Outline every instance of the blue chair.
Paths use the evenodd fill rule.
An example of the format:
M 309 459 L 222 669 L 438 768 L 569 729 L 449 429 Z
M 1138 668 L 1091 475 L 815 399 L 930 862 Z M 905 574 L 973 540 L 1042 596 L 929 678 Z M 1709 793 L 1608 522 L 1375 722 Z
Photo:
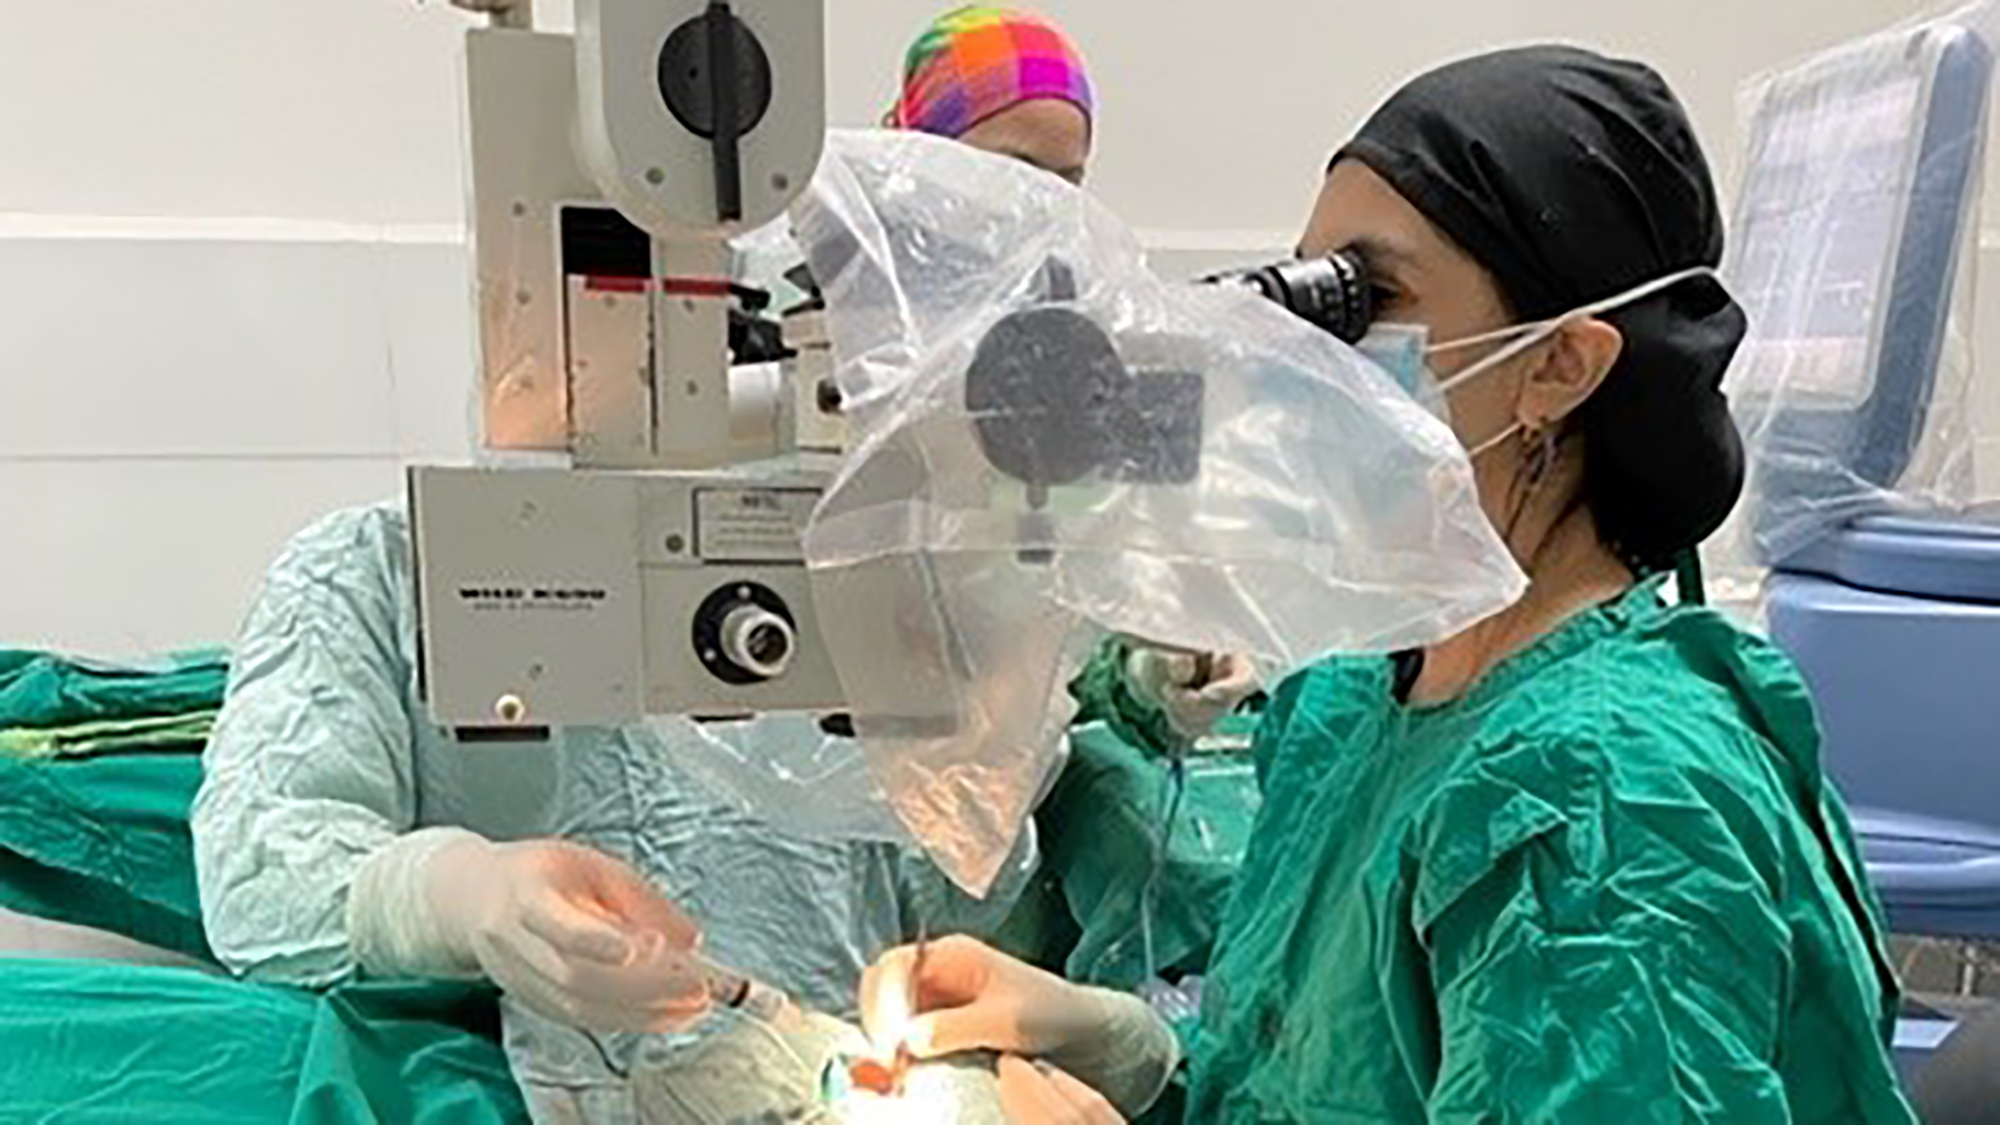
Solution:
M 1772 584 L 1768 615 L 1774 637 L 1797 659 L 1813 691 L 1826 737 L 1825 758 L 1852 807 L 1872 881 L 1898 934 L 1979 940 L 2000 938 L 2000 526 L 1926 525 L 1884 518 L 1863 520 L 1830 536 L 1823 549 L 1829 566 L 1780 574 Z M 1980 599 L 1941 595 L 1922 580 L 1930 574 L 1990 584 Z
M 1850 803 L 1871 879 L 1898 935 L 2000 940 L 2000 521 L 1890 511 L 1878 498 L 1892 493 L 1914 458 L 1931 411 L 1969 223 L 1975 223 L 1993 61 L 1989 44 L 1965 28 L 1929 26 L 1880 38 L 1815 61 L 1776 81 L 1751 129 L 1751 154 L 1740 205 L 1732 279 L 1765 333 L 1780 322 L 1778 344 L 1832 345 L 1838 362 L 1809 373 L 1803 388 L 1746 384 L 1734 389 L 1739 401 L 1766 426 L 1757 443 L 1749 522 L 1762 533 L 1808 509 L 1841 513 L 1781 556 L 1760 559 L 1772 569 L 1766 611 L 1771 634 L 1798 662 L 1820 706 L 1826 764 Z M 1897 1045 L 1908 1076 L 1951 1037 L 1953 1021 L 1934 1014 L 1903 1019 Z M 1809 223 L 1783 211 L 1800 182 L 1843 184 L 1818 196 Z M 1898 188 L 1846 192 L 1848 182 Z M 1879 141 L 1856 141 L 1864 127 L 1879 131 Z

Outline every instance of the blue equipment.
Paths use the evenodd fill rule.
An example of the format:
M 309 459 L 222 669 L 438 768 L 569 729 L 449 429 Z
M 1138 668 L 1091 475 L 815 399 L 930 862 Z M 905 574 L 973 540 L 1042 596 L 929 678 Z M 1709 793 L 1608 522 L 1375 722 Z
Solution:
M 1821 710 L 1827 764 L 1853 809 L 1871 878 L 1899 935 L 2000 940 L 2000 522 L 1926 511 L 1896 495 L 1951 384 L 1948 330 L 1977 214 L 1994 51 L 1976 29 L 1947 22 L 1889 33 L 1831 53 L 1772 80 L 1753 120 L 1729 274 L 1754 322 L 1734 394 L 1753 453 L 1754 489 L 1747 518 L 1771 578 L 1767 611 L 1771 633 L 1799 662 Z M 1897 1041 L 1907 1075 L 1951 1035 L 1950 1019 L 1906 1014 Z

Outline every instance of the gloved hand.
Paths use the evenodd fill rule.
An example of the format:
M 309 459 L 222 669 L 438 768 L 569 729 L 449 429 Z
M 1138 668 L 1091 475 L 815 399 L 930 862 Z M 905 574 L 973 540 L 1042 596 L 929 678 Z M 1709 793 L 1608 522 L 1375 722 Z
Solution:
M 349 903 L 351 937 L 358 962 L 372 972 L 385 975 L 485 976 L 526 1007 L 548 1018 L 593 1031 L 658 1032 L 684 1027 L 704 1014 L 709 1004 L 706 970 L 695 954 L 701 936 L 695 924 L 624 864 L 591 849 L 551 840 L 497 845 L 471 833 L 447 829 L 412 833 L 370 859 L 358 874 Z
M 1089 1036 L 1104 1015 L 1094 991 L 1014 959 L 968 937 L 954 936 L 932 941 L 925 949 L 921 977 L 915 980 L 916 995 L 909 994 L 916 947 L 893 949 L 863 974 L 861 997 L 862 1025 L 878 1050 L 893 1049 L 900 1039 L 921 1060 L 972 1050 L 991 1050 L 1032 1057 L 1054 1053 L 1075 1039 Z
M 878 1051 L 904 1044 L 917 1059 L 929 1059 L 965 1051 L 988 1050 L 1055 1065 L 1128 1117 L 1144 1112 L 1161 1093 L 1179 1062 L 1178 1042 L 1170 1029 L 1136 996 L 1075 984 L 1005 955 L 969 937 L 947 937 L 929 944 L 911 996 L 914 946 L 890 951 L 863 975 L 861 1002 L 863 1026 Z M 1095 1103 L 1045 1069 L 1033 1077 L 1012 1068 L 1014 1094 L 1026 1105 L 1060 1105 L 1084 1116 L 1056 1116 L 1055 1121 L 1119 1120 L 1095 1115 Z
M 1210 733 L 1216 723 L 1261 689 L 1255 669 L 1249 658 L 1233 654 L 1203 654 L 1132 642 L 1123 669 L 1127 687 L 1134 695 L 1159 707 L 1177 732 L 1187 739 L 1197 739 Z
M 999 1094 L 1002 1109 L 1010 1125 L 1122 1125 L 1127 1119 L 1101 1095 L 1087 1085 L 1060 1069 L 1045 1063 L 1033 1063 L 1016 1056 L 1001 1056 L 998 1065 Z

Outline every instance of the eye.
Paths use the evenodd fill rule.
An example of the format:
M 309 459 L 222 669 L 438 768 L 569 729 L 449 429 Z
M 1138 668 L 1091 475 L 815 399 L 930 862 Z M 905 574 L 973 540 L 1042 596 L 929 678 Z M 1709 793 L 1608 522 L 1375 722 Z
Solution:
M 1370 295 L 1373 306 L 1378 314 L 1386 310 L 1395 309 L 1404 303 L 1405 295 L 1401 289 L 1393 285 L 1377 281 L 1370 284 Z

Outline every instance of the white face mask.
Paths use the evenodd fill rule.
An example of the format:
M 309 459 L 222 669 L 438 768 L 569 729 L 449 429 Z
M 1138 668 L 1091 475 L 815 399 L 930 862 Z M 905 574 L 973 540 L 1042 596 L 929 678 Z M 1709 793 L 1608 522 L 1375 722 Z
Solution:
M 1550 337 L 1567 325 L 1629 306 L 1693 278 L 1716 276 L 1713 268 L 1702 265 L 1667 275 L 1604 300 L 1586 305 L 1551 319 L 1516 325 L 1435 345 L 1429 342 L 1429 328 L 1420 324 L 1378 323 L 1355 345 L 1356 350 L 1385 370 L 1406 393 L 1449 425 L 1451 421 L 1447 394 L 1494 370 Z M 1506 345 L 1442 380 L 1430 365 L 1433 356 L 1503 341 Z M 1469 456 L 1475 458 L 1521 432 L 1525 425 L 1517 420 L 1494 435 L 1468 448 Z

